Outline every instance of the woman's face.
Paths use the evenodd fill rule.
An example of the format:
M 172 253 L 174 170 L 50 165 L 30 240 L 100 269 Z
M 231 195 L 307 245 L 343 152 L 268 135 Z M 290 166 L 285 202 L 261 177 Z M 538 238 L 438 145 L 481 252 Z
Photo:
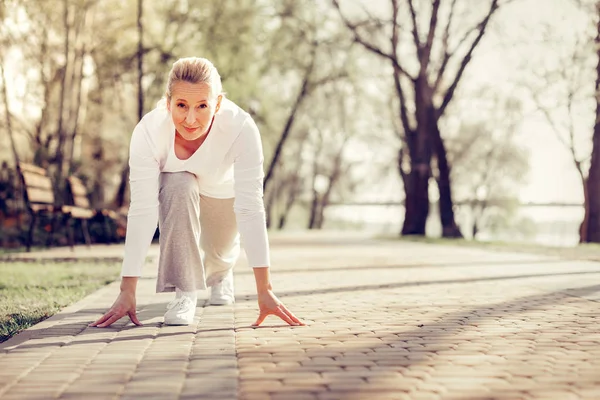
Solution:
M 214 115 L 218 110 L 223 96 L 219 95 L 216 99 L 210 97 L 210 88 L 208 84 L 204 83 L 199 83 L 195 84 L 189 82 L 181 81 L 174 84 L 172 88 L 171 98 L 167 103 L 167 107 L 172 117 L 176 130 L 183 139 L 192 141 L 199 138 L 208 132 Z

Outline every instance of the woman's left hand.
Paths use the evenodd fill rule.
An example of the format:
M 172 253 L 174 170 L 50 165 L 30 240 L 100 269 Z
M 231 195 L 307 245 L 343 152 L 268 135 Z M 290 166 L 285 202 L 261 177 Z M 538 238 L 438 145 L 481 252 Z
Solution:
M 273 315 L 277 316 L 290 325 L 295 326 L 306 325 L 301 321 L 290 311 L 284 305 L 275 295 L 271 290 L 267 290 L 258 294 L 259 316 L 255 323 L 251 326 L 259 326 L 269 315 Z

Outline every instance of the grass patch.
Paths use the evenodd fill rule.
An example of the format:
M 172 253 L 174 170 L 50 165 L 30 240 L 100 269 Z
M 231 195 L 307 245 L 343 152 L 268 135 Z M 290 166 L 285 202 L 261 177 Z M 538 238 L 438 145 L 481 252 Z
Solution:
M 48 262 L 40 263 L 0 263 L 0 342 L 5 341 L 15 334 L 53 315 L 65 307 L 79 300 L 103 286 L 119 278 L 120 263 L 97 262 L 91 261 L 80 261 L 67 263 Z
M 386 239 L 391 239 L 422 243 L 445 245 L 480 248 L 493 251 L 517 252 L 552 256 L 574 260 L 581 260 L 600 261 L 600 244 L 582 244 L 572 247 L 548 246 L 532 243 L 509 242 L 491 241 L 487 242 L 462 239 L 438 238 L 416 237 L 399 237 L 401 238 L 386 237 Z

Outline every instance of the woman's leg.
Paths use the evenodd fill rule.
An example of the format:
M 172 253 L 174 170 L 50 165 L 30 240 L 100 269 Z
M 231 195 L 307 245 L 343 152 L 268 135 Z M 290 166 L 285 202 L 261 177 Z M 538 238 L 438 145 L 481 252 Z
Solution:
M 204 253 L 204 265 L 206 273 L 206 285 L 213 288 L 212 291 L 222 291 L 226 297 L 230 297 L 233 302 L 233 281 L 232 270 L 240 254 L 240 242 L 236 219 L 233 208 L 234 199 L 217 199 L 204 196 L 200 196 L 201 247 Z
M 160 255 L 156 292 L 173 292 L 176 288 L 181 291 L 190 292 L 206 288 L 204 271 L 199 247 L 200 235 L 200 195 L 197 179 L 193 174 L 186 172 L 179 172 L 175 173 L 161 173 L 160 178 L 159 205 Z

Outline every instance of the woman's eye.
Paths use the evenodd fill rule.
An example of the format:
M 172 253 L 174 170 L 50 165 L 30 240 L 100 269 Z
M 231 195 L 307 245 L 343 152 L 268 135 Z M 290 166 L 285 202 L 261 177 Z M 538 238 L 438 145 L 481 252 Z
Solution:
M 206 104 L 201 104 L 199 107 L 199 108 L 204 109 L 208 107 Z
M 179 103 L 178 102 L 177 107 L 181 108 L 185 108 L 186 107 L 185 104 L 181 103 Z

